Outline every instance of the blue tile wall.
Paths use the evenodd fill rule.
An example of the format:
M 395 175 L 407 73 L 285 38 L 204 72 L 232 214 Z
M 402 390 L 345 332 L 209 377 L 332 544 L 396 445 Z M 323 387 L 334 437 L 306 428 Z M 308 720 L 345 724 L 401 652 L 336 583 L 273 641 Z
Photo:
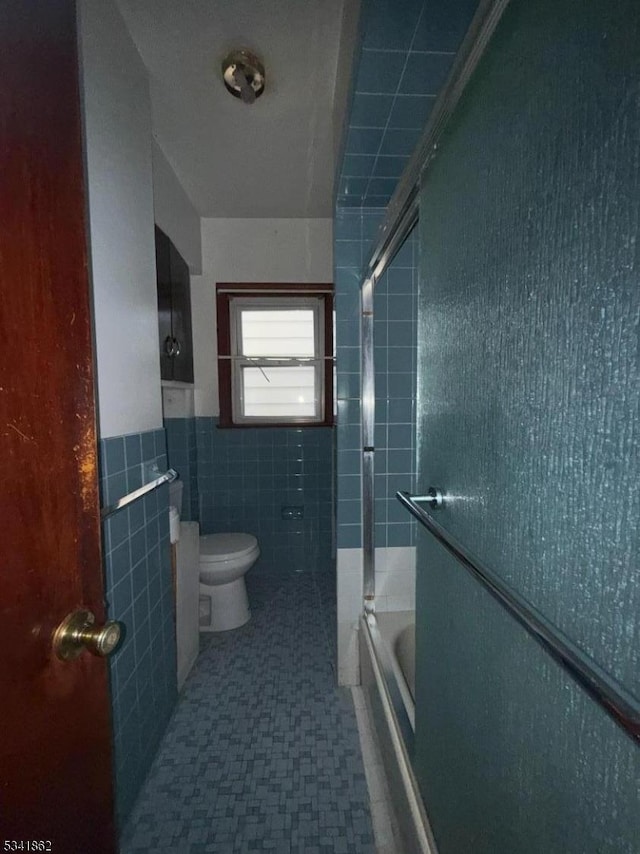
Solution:
M 362 447 L 360 421 L 360 359 L 361 270 L 367 252 L 382 218 L 382 211 L 372 211 L 337 209 L 334 228 L 335 246 L 334 260 L 335 266 L 334 276 L 336 300 L 336 382 L 337 408 L 337 548 L 354 548 L 362 546 L 362 536 L 360 484 Z
M 375 469 L 376 520 L 375 541 L 377 547 L 414 545 L 415 524 L 402 509 L 394 495 L 398 489 L 415 489 L 415 415 L 417 311 L 416 307 L 418 243 L 412 234 L 376 287 L 374 297 L 374 349 L 376 394 Z M 341 209 L 337 211 L 335 224 L 336 256 L 335 276 L 337 309 L 336 339 L 338 417 L 337 440 L 337 541 L 339 548 L 360 547 L 362 543 L 360 392 L 360 289 L 361 269 L 383 216 L 382 211 Z
M 259 540 L 261 556 L 253 572 L 276 572 L 293 568 L 307 570 L 330 567 L 334 544 L 333 482 L 334 478 L 334 428 L 272 428 L 219 429 L 215 418 L 197 417 L 196 424 L 198 465 L 199 517 L 202 534 L 235 531 L 253 533 Z M 282 507 L 303 506 L 304 517 L 300 520 L 282 520 Z
M 189 418 L 167 418 L 164 423 L 166 431 L 168 464 L 178 472 L 183 484 L 182 519 L 186 521 L 199 521 L 198 466 L 195 417 Z
M 337 542 L 339 549 L 362 546 L 361 503 L 357 487 L 361 471 L 361 431 L 357 417 L 360 395 L 360 290 L 362 270 L 391 195 L 423 131 L 437 97 L 451 69 L 456 52 L 478 5 L 478 0 L 363 0 L 361 38 L 355 69 L 336 199 L 334 256 L 336 296 L 336 336 L 338 421 L 337 436 Z M 403 517 L 394 497 L 397 488 L 412 488 L 415 480 L 414 459 L 415 319 L 416 246 L 412 239 L 403 249 L 386 276 L 378 283 L 375 301 L 376 415 L 376 545 L 381 546 L 412 545 L 416 527 Z
M 374 351 L 376 398 L 375 449 L 375 547 L 409 546 L 415 543 L 416 522 L 405 511 L 394 496 L 398 489 L 414 491 L 416 470 L 415 437 L 416 411 L 417 301 L 417 278 L 418 244 L 416 236 L 412 234 L 376 285 L 374 296 Z
M 103 546 L 105 569 L 105 589 L 109 617 L 125 624 L 125 636 L 120 648 L 110 659 L 110 676 L 113 724 L 116 806 L 119 825 L 126 820 L 149 769 L 176 702 L 176 660 L 173 589 L 171 576 L 168 516 L 168 486 L 165 485 L 108 518 L 103 525 Z M 158 430 L 100 440 L 100 482 L 103 505 L 110 504 L 152 477 L 154 471 L 167 469 L 165 430 Z
M 385 207 L 394 191 L 396 179 L 401 173 L 420 138 L 436 99 L 450 71 L 456 52 L 477 7 L 479 0 L 401 0 L 364 0 L 362 7 L 362 35 L 358 62 L 355 70 L 352 99 L 337 198 L 338 207 Z

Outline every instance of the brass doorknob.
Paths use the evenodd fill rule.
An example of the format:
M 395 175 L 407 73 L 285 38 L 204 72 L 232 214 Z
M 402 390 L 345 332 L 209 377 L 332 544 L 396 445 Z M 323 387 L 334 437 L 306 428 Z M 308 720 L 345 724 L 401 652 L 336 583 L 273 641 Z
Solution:
M 95 626 L 95 617 L 93 613 L 87 610 L 79 610 L 69 615 L 58 627 L 53 635 L 53 649 L 59 659 L 64 660 L 72 660 L 78 657 L 85 649 L 94 655 L 103 657 L 112 654 L 119 644 L 122 633 L 122 628 L 120 623 L 113 621 L 108 621 L 101 627 Z

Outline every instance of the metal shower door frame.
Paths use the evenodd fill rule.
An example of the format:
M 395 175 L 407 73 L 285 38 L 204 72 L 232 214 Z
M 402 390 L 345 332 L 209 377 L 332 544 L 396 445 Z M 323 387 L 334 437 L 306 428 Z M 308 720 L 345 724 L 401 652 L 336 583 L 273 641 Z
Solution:
M 362 445 L 362 487 L 363 605 L 365 614 L 375 611 L 375 497 L 374 486 L 375 464 L 375 374 L 374 351 L 374 296 L 376 283 L 384 273 L 418 221 L 419 215 L 419 191 L 423 175 L 437 155 L 439 141 L 486 49 L 504 12 L 509 4 L 509 0 L 481 0 L 475 15 L 458 52 L 448 79 L 436 102 L 422 137 L 401 178 L 388 206 L 386 215 L 362 276 L 361 293 L 361 423 Z

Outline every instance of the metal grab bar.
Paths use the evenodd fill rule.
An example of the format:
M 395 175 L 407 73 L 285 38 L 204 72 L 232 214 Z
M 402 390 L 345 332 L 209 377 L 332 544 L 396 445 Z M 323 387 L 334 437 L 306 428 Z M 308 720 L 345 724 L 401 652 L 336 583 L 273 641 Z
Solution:
M 475 558 L 424 509 L 416 503 L 415 497 L 404 491 L 397 491 L 396 496 L 401 503 L 464 567 L 508 612 L 572 677 L 592 699 L 596 701 L 636 744 L 640 744 L 640 702 L 569 639 L 528 602 L 494 573 L 485 567 Z
M 178 472 L 171 468 L 164 474 L 131 492 L 121 498 L 112 505 L 102 508 L 101 513 L 101 519 L 104 520 L 119 510 L 154 490 L 165 483 L 172 483 L 178 476 Z

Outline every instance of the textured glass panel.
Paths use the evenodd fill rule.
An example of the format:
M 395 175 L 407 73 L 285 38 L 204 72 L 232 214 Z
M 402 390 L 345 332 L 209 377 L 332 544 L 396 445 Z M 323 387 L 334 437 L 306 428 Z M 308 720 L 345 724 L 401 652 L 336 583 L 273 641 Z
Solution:
M 421 268 L 418 323 L 419 491 L 436 484 L 453 498 L 439 517 L 442 523 L 634 694 L 640 695 L 640 489 L 640 283 L 637 235 L 640 229 L 640 4 L 605 0 L 512 0 L 427 174 L 421 197 Z M 442 854 L 636 854 L 640 849 L 640 751 L 453 560 L 422 532 L 418 548 L 417 773 Z

